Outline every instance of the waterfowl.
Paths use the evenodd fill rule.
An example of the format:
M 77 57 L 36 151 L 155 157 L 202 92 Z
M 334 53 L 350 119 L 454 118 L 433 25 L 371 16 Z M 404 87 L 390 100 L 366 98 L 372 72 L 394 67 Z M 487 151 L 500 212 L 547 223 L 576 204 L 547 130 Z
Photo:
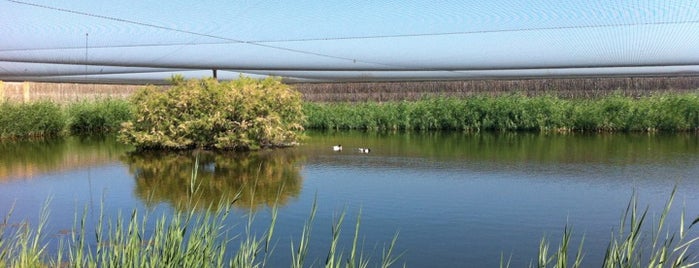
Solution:
M 359 152 L 362 153 L 368 153 L 370 152 L 370 148 L 359 148 Z
M 342 145 L 336 145 L 334 146 L 333 147 L 333 151 L 342 151 Z

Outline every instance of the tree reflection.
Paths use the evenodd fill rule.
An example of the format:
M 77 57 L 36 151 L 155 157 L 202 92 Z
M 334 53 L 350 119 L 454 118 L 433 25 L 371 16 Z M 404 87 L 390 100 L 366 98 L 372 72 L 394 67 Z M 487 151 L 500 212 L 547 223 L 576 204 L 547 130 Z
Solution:
M 239 193 L 235 206 L 254 210 L 264 205 L 270 206 L 276 203 L 281 206 L 287 203 L 290 199 L 299 195 L 302 183 L 300 173 L 299 154 L 292 149 L 284 150 L 274 150 L 244 153 L 199 151 L 181 152 L 159 152 L 151 151 L 130 153 L 124 156 L 124 161 L 128 166 L 136 181 L 136 195 L 148 205 L 152 205 L 162 202 L 167 202 L 179 209 L 187 208 L 192 203 L 201 208 L 216 208 L 221 200 L 233 201 Z M 196 180 L 192 183 L 192 176 L 197 156 L 199 159 Z M 192 185 L 198 189 L 192 194 Z

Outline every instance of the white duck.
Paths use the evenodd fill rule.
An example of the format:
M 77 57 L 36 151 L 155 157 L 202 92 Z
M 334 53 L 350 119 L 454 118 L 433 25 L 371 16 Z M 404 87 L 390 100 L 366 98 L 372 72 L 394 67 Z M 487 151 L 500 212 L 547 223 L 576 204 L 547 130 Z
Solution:
M 370 148 L 359 148 L 359 152 L 362 153 L 368 153 L 370 152 Z
M 333 147 L 333 151 L 342 151 L 342 145 L 336 145 L 334 146 Z

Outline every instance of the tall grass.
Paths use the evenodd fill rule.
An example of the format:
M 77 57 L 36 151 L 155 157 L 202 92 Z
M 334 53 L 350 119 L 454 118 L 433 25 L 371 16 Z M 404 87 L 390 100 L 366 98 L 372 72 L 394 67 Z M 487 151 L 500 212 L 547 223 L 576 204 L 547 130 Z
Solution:
M 502 131 L 623 131 L 696 131 L 699 127 L 699 94 L 663 94 L 637 98 L 627 97 L 618 94 L 596 99 L 564 99 L 552 96 L 540 96 L 530 97 L 519 94 L 512 94 L 497 97 L 475 96 L 467 98 L 428 98 L 413 102 L 357 103 L 306 103 L 303 110 L 308 118 L 306 128 L 313 129 L 357 129 L 380 130 L 452 130 L 475 131 L 487 130 Z
M 617 94 L 596 98 L 567 99 L 549 95 L 531 97 L 520 94 L 509 94 L 497 96 L 478 95 L 465 98 L 443 97 L 425 98 L 415 101 L 344 103 L 321 103 L 307 102 L 303 104 L 303 114 L 306 118 L 305 127 L 309 129 L 349 129 L 394 130 L 525 131 L 613 131 L 617 132 L 692 131 L 699 129 L 699 93 L 664 93 L 635 98 Z M 47 101 L 23 104 L 0 102 L 0 138 L 9 138 L 60 135 L 69 131 L 74 134 L 101 132 L 113 132 L 119 129 L 122 122 L 133 120 L 132 103 L 118 99 L 77 102 L 63 106 Z
M 126 219 L 121 213 L 115 219 L 107 218 L 101 210 L 94 233 L 87 233 L 85 210 L 79 220 L 76 213 L 75 230 L 55 255 L 47 253 L 44 230 L 49 216 L 48 201 L 42 210 L 39 223 L 35 228 L 26 223 L 10 225 L 11 212 L 7 215 L 0 226 L 0 267 L 266 267 L 276 244 L 274 233 L 278 210 L 276 206 L 272 207 L 270 224 L 262 234 L 255 236 L 251 226 L 255 219 L 254 214 L 249 215 L 244 234 L 233 233 L 230 223 L 233 201 L 224 201 L 203 213 L 193 210 L 177 211 L 171 215 L 153 215 L 132 210 Z M 640 212 L 635 194 L 631 199 L 620 221 L 618 230 L 612 232 L 601 267 L 694 267 L 699 265 L 696 244 L 699 238 L 690 234 L 690 229 L 699 222 L 699 217 L 689 223 L 685 221 L 685 212 L 681 213 L 677 228 L 668 228 L 665 224 L 675 197 L 676 188 L 671 194 L 656 224 L 648 227 L 648 208 Z M 363 254 L 363 246 L 358 242 L 361 217 L 357 216 L 350 252 L 337 250 L 346 213 L 343 211 L 332 226 L 332 236 L 324 263 L 314 260 L 308 265 L 308 249 L 316 207 L 314 201 L 310 215 L 303 228 L 299 241 L 292 241 L 292 247 L 290 267 L 308 267 L 321 263 L 326 267 L 369 267 L 371 258 Z M 546 268 L 585 267 L 584 237 L 577 248 L 571 245 L 572 229 L 566 226 L 558 246 L 553 249 L 545 236 L 540 242 L 538 255 L 529 267 Z M 393 266 L 403 254 L 394 254 L 397 236 L 384 248 L 381 258 L 373 265 L 383 267 Z M 157 217 L 154 229 L 148 231 L 147 223 L 152 216 Z M 501 267 L 510 267 L 510 261 L 501 260 Z M 94 237 L 95 242 L 88 242 L 87 237 Z
M 24 103 L 0 102 L 0 138 L 6 138 L 47 137 L 60 136 L 66 133 L 81 134 L 115 132 L 119 130 L 120 124 L 133 118 L 129 101 L 117 99 L 101 99 L 103 100 L 83 101 L 63 105 L 49 101 L 43 101 Z
M 18 104 L 7 102 L 0 102 L 0 138 L 38 137 L 39 136 L 57 136 L 63 131 L 66 125 L 66 115 L 59 105 L 52 102 L 45 101 L 22 104 Z
M 119 130 L 121 123 L 125 122 L 132 119 L 131 105 L 128 101 L 119 99 L 101 99 L 103 100 L 83 101 L 72 103 L 67 107 L 67 112 L 69 121 L 68 126 L 71 133 L 77 134 L 111 132 L 115 132 Z

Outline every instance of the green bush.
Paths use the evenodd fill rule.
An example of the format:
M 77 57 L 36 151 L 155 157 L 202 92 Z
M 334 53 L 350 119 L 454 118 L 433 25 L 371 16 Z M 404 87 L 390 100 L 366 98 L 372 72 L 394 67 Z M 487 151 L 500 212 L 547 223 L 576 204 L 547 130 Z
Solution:
M 296 143 L 303 129 L 304 118 L 300 94 L 278 80 L 270 78 L 261 80 L 242 77 L 238 80 L 220 83 L 213 79 L 191 80 L 173 79 L 173 86 L 167 90 L 153 86 L 147 87 L 134 94 L 131 99 L 134 109 L 134 119 L 123 124 L 119 135 L 119 139 L 140 149 L 152 149 L 157 148 L 170 149 L 206 148 L 241 150 L 253 150 L 265 147 L 285 146 Z
M 22 104 L 15 104 L 7 102 L 0 103 L 0 137 L 5 138 L 58 136 L 64 130 L 65 126 L 66 118 L 63 111 L 59 105 L 52 102 L 45 101 Z
M 71 133 L 78 134 L 115 131 L 119 129 L 122 123 L 128 121 L 132 118 L 131 109 L 131 105 L 127 100 L 109 99 L 95 101 L 84 101 L 72 104 L 68 107 L 67 111 L 69 119 L 69 128 Z

